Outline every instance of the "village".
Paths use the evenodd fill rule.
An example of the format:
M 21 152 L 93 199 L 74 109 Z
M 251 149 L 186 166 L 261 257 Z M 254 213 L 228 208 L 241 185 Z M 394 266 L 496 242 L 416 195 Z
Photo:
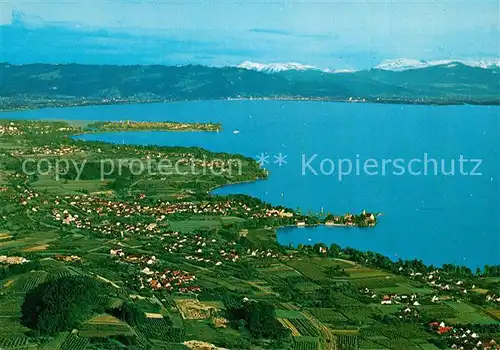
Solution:
M 479 334 L 467 328 L 459 328 L 451 326 L 446 326 L 445 322 L 433 322 L 428 325 L 431 329 L 440 335 L 446 336 L 450 343 L 451 343 L 450 348 L 463 350 L 468 349 L 476 350 L 483 349 L 485 350 L 500 349 L 500 345 L 493 339 L 488 340 Z
M 55 220 L 67 225 L 72 225 L 80 229 L 88 229 L 108 234 L 112 233 L 122 235 L 130 232 L 141 233 L 158 230 L 158 225 L 167 220 L 169 216 L 180 214 L 234 216 L 249 219 L 274 218 L 293 218 L 294 214 L 283 209 L 276 209 L 265 206 L 256 206 L 252 207 L 242 202 L 229 200 L 202 203 L 186 202 L 173 203 L 160 201 L 154 204 L 142 203 L 138 201 L 130 203 L 108 200 L 83 194 L 75 196 L 56 197 L 53 203 L 52 215 Z M 30 199 L 37 197 L 38 193 L 26 193 L 21 199 L 21 204 L 26 205 Z M 83 220 L 77 212 L 92 215 L 86 215 Z M 104 222 L 104 219 L 115 221 L 113 222 Z M 135 216 L 141 220 L 133 220 Z M 94 218 L 96 223 L 91 223 Z
M 365 348 L 407 348 L 416 338 L 420 343 L 432 340 L 453 348 L 466 350 L 498 348 L 494 319 L 500 304 L 499 290 L 486 277 L 458 269 L 427 267 L 414 262 L 399 262 L 347 248 L 330 249 L 322 244 L 301 247 L 281 246 L 276 243 L 275 229 L 285 226 L 305 227 L 322 224 L 331 227 L 374 227 L 379 214 L 363 210 L 360 214 L 331 215 L 304 215 L 297 211 L 282 207 L 274 207 L 259 200 L 244 196 L 215 196 L 207 192 L 224 182 L 211 181 L 211 174 L 193 174 L 169 189 L 169 194 L 156 196 L 149 186 L 163 183 L 160 178 L 146 174 L 147 186 L 131 190 L 140 179 L 132 176 L 117 189 L 93 180 L 81 181 L 70 178 L 55 182 L 55 174 L 39 176 L 9 171 L 4 174 L 0 195 L 3 209 L 0 236 L 0 271 L 5 278 L 0 281 L 0 303 L 5 311 L 31 288 L 62 278 L 77 276 L 99 281 L 112 289 L 111 304 L 134 303 L 146 317 L 148 328 L 129 325 L 145 342 L 164 337 L 167 331 L 184 335 L 174 341 L 205 341 L 229 348 L 238 348 L 224 339 L 245 337 L 248 331 L 245 325 L 234 321 L 229 310 L 243 300 L 252 305 L 269 302 L 275 310 L 277 322 L 291 332 L 289 340 L 291 349 L 310 348 L 326 348 L 326 338 L 340 350 L 344 344 L 359 344 Z M 65 138 L 68 132 L 83 130 L 66 126 L 29 125 L 24 123 L 6 126 L 19 129 L 7 137 L 23 139 L 22 147 L 9 146 L 5 151 L 8 156 L 18 158 L 45 156 L 49 159 L 83 159 L 91 156 L 94 162 L 107 157 L 152 159 L 167 158 L 180 160 L 181 166 L 222 167 L 231 165 L 233 156 L 227 154 L 219 161 L 215 156 L 185 149 L 170 150 L 122 145 L 95 145 Z M 254 178 L 259 168 L 244 165 L 242 177 L 224 179 L 228 182 Z M 72 336 L 81 341 L 87 333 L 99 337 L 101 330 L 86 333 L 87 321 Z M 43 135 L 64 135 L 64 143 L 55 141 L 48 145 L 41 142 Z M 2 311 L 1 322 L 17 322 L 13 314 Z M 204 185 L 186 190 L 184 184 L 204 180 Z M 156 328 L 155 323 L 166 322 L 172 319 L 176 325 Z M 454 310 L 450 305 L 468 311 L 463 314 Z M 34 340 L 17 332 L 19 338 Z M 0 348 L 5 344 L 0 331 Z M 94 316 L 110 318 L 111 314 Z
M 376 215 L 372 213 L 367 212 L 363 209 L 360 215 L 354 215 L 350 213 L 347 213 L 343 216 L 332 215 L 330 214 L 326 216 L 325 223 L 326 226 L 351 226 L 374 227 L 377 223 Z
M 208 238 L 197 235 L 188 235 L 177 232 L 168 232 L 160 235 L 156 235 L 148 234 L 147 238 L 159 238 L 160 247 L 164 246 L 164 251 L 157 252 L 167 259 L 174 257 L 184 260 L 188 263 L 204 267 L 211 267 L 213 272 L 215 267 L 223 267 L 227 264 L 238 264 L 242 259 L 246 261 L 249 259 L 272 259 L 275 261 L 292 257 L 270 249 L 265 250 L 253 249 L 246 249 L 242 247 L 236 242 L 223 241 L 219 242 L 214 238 Z M 110 255 L 122 262 L 139 265 L 140 272 L 150 277 L 146 281 L 150 287 L 154 290 L 165 288 L 170 291 L 174 288 L 171 280 L 167 280 L 164 284 L 165 277 L 157 278 L 168 271 L 167 275 L 172 271 L 168 270 L 158 270 L 158 265 L 162 265 L 166 262 L 154 255 L 144 255 L 128 253 L 126 248 L 121 248 L 124 244 L 118 241 L 116 249 L 110 249 Z M 200 291 L 193 287 L 184 285 L 193 281 L 195 275 L 190 275 L 191 277 L 177 280 L 175 284 L 182 293 L 188 291 L 195 292 Z M 186 273 L 175 269 L 172 273 L 176 276 L 185 274 Z M 145 288 L 142 276 L 140 282 L 141 288 Z

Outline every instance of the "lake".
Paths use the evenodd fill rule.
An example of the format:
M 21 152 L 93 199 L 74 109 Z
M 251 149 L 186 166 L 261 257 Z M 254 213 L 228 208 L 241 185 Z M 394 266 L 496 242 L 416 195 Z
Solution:
M 106 141 L 116 143 L 197 146 L 211 150 L 243 154 L 254 158 L 262 153 L 271 176 L 267 180 L 224 187 L 216 190 L 216 194 L 243 193 L 258 197 L 270 203 L 307 211 L 337 213 L 368 211 L 383 213 L 374 229 L 314 227 L 279 229 L 278 239 L 283 245 L 321 242 L 375 251 L 396 259 L 418 258 L 429 264 L 455 263 L 472 267 L 500 263 L 500 106 L 431 106 L 279 101 L 202 101 L 157 104 L 98 106 L 3 113 L 3 118 L 90 120 L 156 120 L 221 122 L 224 128 L 220 133 L 186 132 L 137 132 L 82 135 L 81 139 Z M 354 169 L 347 175 L 349 161 Z M 344 175 L 339 177 L 339 164 Z M 446 168 L 441 169 L 441 160 Z

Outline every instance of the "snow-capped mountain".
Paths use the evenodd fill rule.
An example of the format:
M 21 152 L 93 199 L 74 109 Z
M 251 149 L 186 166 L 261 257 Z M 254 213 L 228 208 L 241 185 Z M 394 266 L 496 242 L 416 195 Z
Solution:
M 290 70 L 296 70 L 300 71 L 309 70 L 321 70 L 314 66 L 309 65 L 305 65 L 298 63 L 294 62 L 282 63 L 274 63 L 266 64 L 248 61 L 245 61 L 236 67 L 246 69 L 269 73 L 273 73 Z
M 500 59 L 485 59 L 481 60 L 463 59 L 437 60 L 430 61 L 401 58 L 393 59 L 385 60 L 375 67 L 375 69 L 398 71 L 402 71 L 412 69 L 419 69 L 434 66 L 445 66 L 452 67 L 459 63 L 472 67 L 476 67 L 485 69 L 498 68 L 500 67 Z
M 467 59 L 457 59 L 435 60 L 428 61 L 404 58 L 388 59 L 383 61 L 373 68 L 376 69 L 394 71 L 403 71 L 413 69 L 420 69 L 435 66 L 440 66 L 452 68 L 459 64 L 461 64 L 472 67 L 476 67 L 485 69 L 500 68 L 500 59 L 483 59 L 479 60 Z M 236 67 L 256 71 L 267 73 L 276 73 L 286 71 L 315 71 L 327 73 L 353 73 L 357 71 L 353 69 L 325 69 L 310 65 L 302 64 L 294 62 L 282 63 L 272 63 L 266 64 L 249 61 L 245 61 Z
M 357 71 L 354 69 L 346 68 L 348 69 L 337 69 L 335 70 L 325 69 L 324 72 L 331 73 L 353 73 Z
M 272 63 L 266 64 L 248 61 L 246 61 L 236 66 L 239 68 L 243 68 L 245 69 L 268 73 L 275 73 L 279 72 L 292 70 L 299 71 L 305 71 L 312 70 L 327 73 L 351 73 L 357 70 L 351 69 L 331 69 L 327 68 L 325 69 L 319 68 L 315 66 L 310 65 L 306 65 L 294 62 L 282 63 Z

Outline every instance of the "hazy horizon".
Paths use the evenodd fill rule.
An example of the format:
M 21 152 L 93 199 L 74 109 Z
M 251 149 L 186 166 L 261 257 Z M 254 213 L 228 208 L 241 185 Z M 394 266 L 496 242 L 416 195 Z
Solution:
M 234 66 L 246 61 L 263 63 L 294 62 L 316 66 L 323 69 L 363 69 L 373 67 L 387 59 L 407 58 L 428 61 L 466 59 L 497 59 L 500 55 L 499 4 L 495 1 L 481 1 L 473 3 L 440 1 L 430 2 L 335 2 L 211 3 L 199 1 L 186 3 L 166 2 L 87 1 L 83 3 L 47 1 L 16 1 L 0 1 L 1 11 L 0 34 L 2 39 L 1 61 L 12 63 L 158 64 L 171 65 L 199 64 L 213 66 Z

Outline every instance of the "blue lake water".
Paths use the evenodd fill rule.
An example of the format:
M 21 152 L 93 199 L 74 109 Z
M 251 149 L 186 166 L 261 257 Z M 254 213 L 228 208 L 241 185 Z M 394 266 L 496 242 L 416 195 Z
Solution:
M 266 167 L 271 173 L 268 180 L 224 187 L 216 190 L 218 194 L 245 193 L 275 204 L 315 212 L 322 210 L 334 213 L 359 212 L 363 209 L 383 213 L 376 228 L 370 229 L 346 228 L 289 228 L 278 230 L 278 241 L 283 244 L 324 242 L 379 252 L 392 258 L 419 258 L 430 264 L 455 263 L 473 267 L 500 263 L 500 108 L 492 106 L 431 106 L 265 101 L 203 101 L 161 104 L 102 106 L 3 113 L 4 118 L 97 120 L 161 120 L 221 122 L 224 129 L 218 133 L 186 132 L 136 132 L 83 135 L 81 139 L 107 141 L 116 143 L 197 146 L 211 150 L 242 154 L 253 157 L 263 153 L 268 155 Z M 461 155 L 466 159 L 481 159 L 482 163 L 475 172 L 483 175 L 467 176 L 460 173 L 459 159 Z M 339 159 L 351 159 L 354 168 L 351 174 L 339 178 L 338 166 L 333 172 L 330 164 L 338 165 Z M 395 168 L 388 162 L 382 175 L 382 162 L 401 158 L 405 171 L 405 175 L 394 175 Z M 445 160 L 446 172 L 450 171 L 452 158 L 455 162 L 455 175 L 442 176 L 440 161 Z M 428 175 L 416 174 L 424 169 L 422 162 L 426 152 L 428 160 Z M 470 173 L 475 165 L 470 161 L 463 164 L 462 172 Z M 287 163 L 280 166 L 273 161 L 280 152 Z M 362 167 L 367 158 L 373 158 L 366 172 Z M 434 165 L 431 159 L 436 159 L 440 174 L 434 175 Z M 414 176 L 408 173 L 408 165 L 413 158 L 412 169 Z M 378 174 L 374 173 L 374 162 L 378 162 Z M 356 160 L 359 160 L 360 168 L 356 174 Z M 303 164 L 315 157 L 305 169 Z M 343 169 L 348 170 L 346 160 Z

